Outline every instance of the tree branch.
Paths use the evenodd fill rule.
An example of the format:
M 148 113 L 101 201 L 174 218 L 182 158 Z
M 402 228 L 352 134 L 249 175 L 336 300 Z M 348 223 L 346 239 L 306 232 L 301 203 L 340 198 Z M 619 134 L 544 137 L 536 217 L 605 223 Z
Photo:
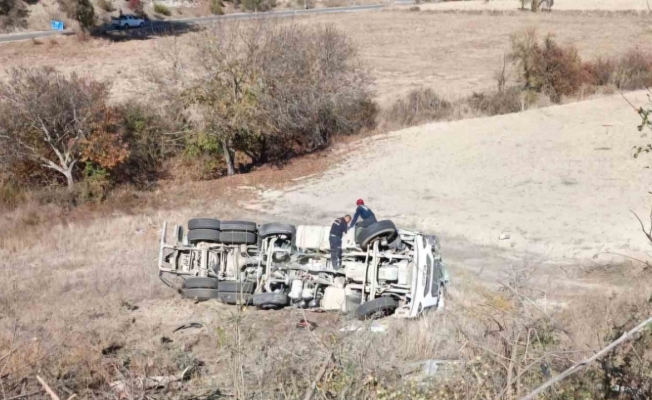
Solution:
M 581 370 L 591 363 L 604 356 L 616 347 L 621 344 L 632 339 L 633 335 L 645 328 L 648 324 L 652 323 L 652 317 L 651 317 L 641 323 L 631 330 L 625 333 L 618 339 L 591 357 L 584 360 L 572 366 L 559 375 L 549 380 L 526 396 L 521 398 L 520 400 L 532 400 L 556 383 Z

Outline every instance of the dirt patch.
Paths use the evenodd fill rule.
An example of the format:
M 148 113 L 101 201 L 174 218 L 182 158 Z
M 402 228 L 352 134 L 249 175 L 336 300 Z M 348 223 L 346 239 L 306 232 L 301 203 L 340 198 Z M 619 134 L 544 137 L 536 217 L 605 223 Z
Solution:
M 365 153 L 358 154 L 325 174 L 323 179 L 316 179 L 283 191 L 263 192 L 263 204 L 253 208 L 272 210 L 279 215 L 301 215 L 327 224 L 333 217 L 353 211 L 355 199 L 363 197 L 381 219 L 393 219 L 402 225 L 442 234 L 467 238 L 471 242 L 542 254 L 552 259 L 569 258 L 601 258 L 607 253 L 641 254 L 649 247 L 629 209 L 645 216 L 650 202 L 646 190 L 652 182 L 645 159 L 632 159 L 631 149 L 639 137 L 637 115 L 620 96 L 607 98 L 495 117 L 426 125 L 364 140 Z M 631 96 L 636 105 L 645 102 L 645 92 Z M 508 240 L 498 240 L 504 234 L 510 235 Z M 609 151 L 593 150 L 608 147 Z

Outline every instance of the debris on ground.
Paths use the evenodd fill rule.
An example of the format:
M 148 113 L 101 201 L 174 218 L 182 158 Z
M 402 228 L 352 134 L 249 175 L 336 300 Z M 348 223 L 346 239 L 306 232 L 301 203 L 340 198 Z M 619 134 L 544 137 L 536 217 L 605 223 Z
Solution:
M 192 374 L 193 367 L 188 367 L 178 375 L 159 376 L 134 378 L 127 381 L 115 381 L 110 384 L 111 389 L 115 392 L 120 399 L 127 399 L 131 398 L 127 388 L 136 388 L 142 390 L 149 390 L 161 388 L 168 388 L 178 386 L 180 386 L 182 382 L 189 379 Z
M 102 349 L 102 355 L 107 356 L 107 355 L 111 355 L 123 348 L 123 345 L 117 344 L 118 343 L 113 343 L 108 346 Z
M 317 327 L 317 324 L 313 322 L 309 321 L 305 319 L 301 319 L 296 325 L 296 328 L 299 329 L 304 329 L 312 331 L 313 330 Z
M 173 333 L 178 331 L 181 330 L 192 328 L 199 328 L 203 327 L 203 324 L 196 322 L 192 322 L 190 323 L 184 324 L 176 328 L 173 332 Z
M 134 311 L 139 309 L 139 306 L 130 304 L 129 302 L 123 301 L 122 304 L 122 306 L 126 308 L 126 309 L 130 311 Z
M 161 344 L 168 344 L 173 342 L 173 340 L 165 336 L 162 336 L 160 340 L 161 342 Z
M 382 333 L 387 331 L 387 326 L 381 322 L 376 320 L 371 323 L 368 327 L 363 322 L 359 321 L 352 321 L 343 327 L 338 331 L 342 332 L 355 332 L 367 330 L 374 333 Z
M 412 379 L 420 380 L 430 378 L 443 373 L 448 368 L 444 368 L 459 362 L 460 361 L 434 359 L 429 359 L 407 364 L 403 369 L 403 375 L 412 375 Z

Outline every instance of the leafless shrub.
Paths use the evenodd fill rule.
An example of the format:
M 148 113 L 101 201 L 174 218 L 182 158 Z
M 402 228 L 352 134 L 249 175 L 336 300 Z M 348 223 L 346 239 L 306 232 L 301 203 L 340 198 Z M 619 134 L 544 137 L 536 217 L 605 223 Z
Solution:
M 616 69 L 616 63 L 613 59 L 601 57 L 594 60 L 584 63 L 583 67 L 584 79 L 583 77 L 584 83 L 588 85 L 603 86 L 607 85 L 611 83 Z
M 618 60 L 618 64 L 614 73 L 614 83 L 619 89 L 628 90 L 634 90 L 652 86 L 652 57 L 645 53 L 638 50 L 631 50 Z
M 490 93 L 475 93 L 467 99 L 471 107 L 480 111 L 484 114 L 491 116 L 518 112 L 525 108 L 525 97 L 520 88 L 512 87 L 501 91 Z
M 388 110 L 385 118 L 389 124 L 398 127 L 414 126 L 426 122 L 441 120 L 450 117 L 453 108 L 450 102 L 442 99 L 431 88 L 420 88 L 411 91 L 405 98 L 399 100 Z
M 573 45 L 563 47 L 557 44 L 552 37 L 548 36 L 539 44 L 535 30 L 528 30 L 523 32 L 512 35 L 512 50 L 509 57 L 519 66 L 526 89 L 530 88 L 548 94 L 552 101 L 557 103 L 561 101 L 562 96 L 567 96 L 575 94 L 582 84 L 582 61 Z

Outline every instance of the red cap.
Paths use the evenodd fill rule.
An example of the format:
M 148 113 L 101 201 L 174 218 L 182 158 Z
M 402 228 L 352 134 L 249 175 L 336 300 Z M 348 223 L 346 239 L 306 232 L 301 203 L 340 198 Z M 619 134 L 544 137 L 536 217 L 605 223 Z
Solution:
M 364 203 L 363 199 L 358 199 L 356 203 L 356 205 L 364 205 Z

